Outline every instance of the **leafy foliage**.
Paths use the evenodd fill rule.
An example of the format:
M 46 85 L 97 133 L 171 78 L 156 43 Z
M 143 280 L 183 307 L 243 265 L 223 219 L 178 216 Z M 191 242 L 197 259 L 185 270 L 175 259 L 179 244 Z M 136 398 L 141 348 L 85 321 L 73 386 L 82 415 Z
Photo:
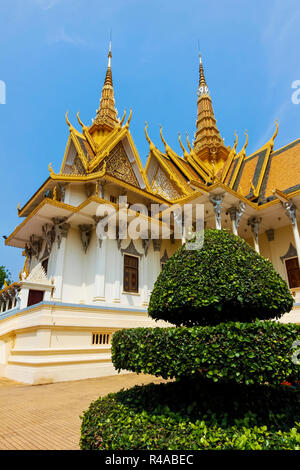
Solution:
M 206 230 L 204 236 L 204 244 L 201 250 L 186 250 L 183 245 L 166 263 L 155 284 L 150 300 L 148 313 L 155 320 L 164 320 L 179 326 L 212 325 L 228 321 L 250 322 L 258 318 L 263 320 L 279 318 L 286 312 L 291 311 L 293 304 L 293 298 L 286 283 L 274 269 L 271 263 L 259 255 L 241 238 L 221 230 Z
M 10 279 L 11 273 L 4 267 L 6 266 L 1 265 L 0 268 L 0 289 L 2 289 L 4 285 L 4 280 L 6 280 L 7 284 L 9 284 L 11 283 Z
M 112 358 L 115 368 L 119 370 L 124 369 L 139 373 L 142 372 L 166 378 L 193 376 L 203 376 L 215 382 L 232 380 L 238 383 L 251 384 L 280 384 L 283 380 L 295 381 L 299 380 L 300 367 L 292 363 L 292 343 L 299 338 L 300 330 L 300 325 L 258 321 L 254 323 L 238 323 L 232 322 L 220 324 L 216 326 L 199 327 L 157 328 L 137 328 L 117 331 L 113 336 L 112 343 Z
M 100 398 L 91 404 L 88 410 L 84 413 L 81 429 L 80 449 L 93 450 L 172 450 L 225 449 L 255 450 L 300 449 L 300 437 L 299 392 L 291 387 L 249 386 L 207 383 L 195 380 L 155 385 L 139 386 Z

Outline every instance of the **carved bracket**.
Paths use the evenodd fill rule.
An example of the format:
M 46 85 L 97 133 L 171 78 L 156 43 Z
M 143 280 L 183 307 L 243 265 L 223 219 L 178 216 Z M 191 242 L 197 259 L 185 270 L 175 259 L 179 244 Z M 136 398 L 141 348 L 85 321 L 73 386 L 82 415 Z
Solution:
M 214 211 L 216 220 L 216 227 L 217 229 L 221 229 L 222 228 L 221 223 L 221 212 L 222 202 L 224 198 L 224 194 L 218 194 L 216 195 L 210 195 L 209 199 L 213 206 Z
M 32 234 L 29 239 L 29 245 L 30 247 L 31 255 L 36 257 L 38 260 L 42 247 L 42 242 L 43 242 L 42 238 Z
M 290 219 L 293 226 L 296 226 L 296 208 L 295 204 L 291 201 L 283 202 L 281 200 L 281 203 Z
M 252 232 L 253 232 L 256 243 L 258 243 L 258 236 L 259 226 L 262 220 L 262 218 L 260 217 L 255 217 L 255 216 L 253 217 L 248 219 L 248 225 L 252 226 L 251 227 Z
M 66 223 L 67 217 L 55 217 L 57 218 L 52 218 L 52 220 L 54 224 L 55 235 L 57 240 L 58 248 L 60 248 L 62 238 L 66 238 L 70 227 L 70 224 Z
M 152 240 L 148 239 L 142 239 L 142 245 L 144 250 L 145 258 L 147 255 L 150 244 L 150 241 Z
M 80 233 L 80 235 L 84 251 L 86 254 L 89 245 L 90 243 L 93 226 L 92 224 L 83 224 L 85 225 L 80 225 L 78 226 Z
M 162 241 L 161 239 L 153 239 L 153 248 L 155 252 L 160 252 Z

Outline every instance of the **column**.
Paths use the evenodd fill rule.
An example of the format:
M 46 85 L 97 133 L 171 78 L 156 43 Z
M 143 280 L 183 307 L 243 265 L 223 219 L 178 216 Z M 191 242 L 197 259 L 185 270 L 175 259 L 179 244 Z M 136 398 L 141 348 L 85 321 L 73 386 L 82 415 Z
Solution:
M 95 294 L 94 301 L 105 301 L 105 278 L 106 262 L 107 240 L 101 240 L 97 238 L 96 268 L 95 281 Z
M 224 194 L 219 194 L 215 195 L 210 195 L 209 198 L 210 201 L 213 205 L 215 216 L 216 229 L 220 230 L 222 229 L 221 218 L 221 212 L 222 202 L 224 198 Z
M 52 218 L 55 228 L 57 247 L 55 255 L 56 257 L 56 261 L 53 274 L 55 289 L 54 288 L 53 299 L 56 300 L 61 300 L 62 292 L 63 276 L 64 262 L 67 236 L 70 225 L 62 218 Z
M 120 303 L 120 291 L 121 287 L 120 283 L 121 279 L 121 273 L 123 268 L 122 264 L 123 260 L 123 256 L 121 254 L 117 245 L 117 243 L 113 243 L 114 247 L 114 259 L 113 257 L 112 262 L 114 265 L 114 272 L 113 293 L 113 297 L 112 302 L 115 303 Z M 111 241 L 114 242 L 114 240 Z
M 234 235 L 238 236 L 238 229 L 240 222 L 241 219 L 245 211 L 245 205 L 244 203 L 240 201 L 238 207 L 232 207 L 226 212 L 230 214 L 230 216 L 232 224 L 232 230 Z
M 249 226 L 250 224 L 254 239 L 255 251 L 258 253 L 260 253 L 258 238 L 259 225 L 260 225 L 262 218 L 260 217 L 255 217 L 255 216 L 253 217 L 248 219 L 248 224 Z
M 291 201 L 289 201 L 282 203 L 282 204 L 285 210 L 291 221 L 292 225 L 293 232 L 296 248 L 299 264 L 300 266 L 300 240 L 298 227 L 296 217 L 296 208 L 295 204 Z

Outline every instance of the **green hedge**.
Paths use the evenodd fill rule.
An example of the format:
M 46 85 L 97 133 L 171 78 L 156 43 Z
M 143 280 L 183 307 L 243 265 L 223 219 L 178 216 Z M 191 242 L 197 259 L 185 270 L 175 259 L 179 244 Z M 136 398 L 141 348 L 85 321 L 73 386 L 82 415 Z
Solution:
M 275 270 L 271 262 L 261 256 L 244 240 L 223 230 L 205 230 L 204 235 L 204 244 L 200 250 L 187 250 L 184 245 L 168 260 L 155 283 L 153 291 L 150 299 L 148 313 L 155 320 L 165 320 L 177 326 L 215 325 L 222 322 L 231 321 L 249 322 L 259 319 L 264 320 L 279 319 L 285 312 L 289 312 L 293 306 L 293 298 L 286 283 Z
M 84 414 L 82 422 L 80 448 L 86 450 L 194 450 L 217 449 L 264 450 L 300 450 L 299 408 L 299 392 L 288 387 L 247 386 L 227 384 L 191 383 L 184 381 L 158 385 L 136 386 L 129 390 L 111 394 L 92 403 Z
M 112 358 L 114 366 L 118 371 L 124 369 L 139 373 L 142 372 L 167 378 L 201 375 L 216 382 L 232 380 L 239 383 L 251 384 L 258 383 L 278 384 L 285 380 L 295 382 L 299 380 L 300 366 L 292 363 L 292 343 L 300 337 L 300 325 L 258 321 L 254 323 L 226 323 L 215 326 L 185 328 L 140 328 L 120 330 L 113 335 L 112 342 Z

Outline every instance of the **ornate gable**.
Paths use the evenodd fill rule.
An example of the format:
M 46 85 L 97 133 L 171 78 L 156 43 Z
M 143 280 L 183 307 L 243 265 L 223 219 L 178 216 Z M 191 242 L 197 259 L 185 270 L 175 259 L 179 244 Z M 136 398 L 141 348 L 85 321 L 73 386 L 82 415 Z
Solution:
M 104 164 L 106 163 L 106 173 L 119 179 L 125 182 L 140 188 L 137 178 L 134 172 L 123 145 L 122 142 L 118 142 L 118 144 L 113 148 L 105 159 L 101 162 L 99 166 L 95 168 L 95 172 L 102 170 Z
M 178 198 L 182 197 L 183 194 L 178 192 L 175 187 L 171 182 L 169 177 L 160 166 L 159 166 L 155 176 L 153 179 L 152 186 L 152 191 L 156 194 L 157 194 L 170 200 L 178 199 Z

